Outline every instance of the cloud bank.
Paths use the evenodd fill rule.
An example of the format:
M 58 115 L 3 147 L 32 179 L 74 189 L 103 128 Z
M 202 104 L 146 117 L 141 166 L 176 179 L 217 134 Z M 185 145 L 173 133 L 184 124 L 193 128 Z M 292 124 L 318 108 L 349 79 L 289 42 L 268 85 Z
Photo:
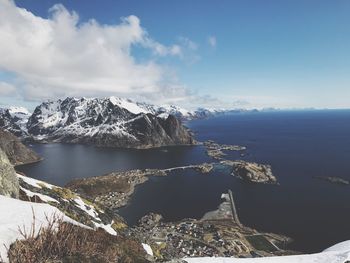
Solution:
M 110 25 L 101 24 L 93 19 L 86 22 L 81 22 L 77 13 L 69 11 L 62 5 L 55 5 L 49 11 L 49 19 L 39 17 L 24 9 L 17 7 L 13 1 L 5 0 L 0 0 L 0 54 L 0 71 L 9 72 L 16 76 L 16 92 L 28 100 L 38 100 L 68 96 L 107 96 L 112 94 L 126 97 L 165 98 L 169 101 L 177 101 L 186 99 L 190 92 L 182 85 L 158 62 L 157 58 L 165 56 L 173 56 L 181 58 L 186 50 L 195 48 L 194 43 L 181 41 L 177 44 L 166 46 L 152 39 L 145 29 L 141 27 L 139 18 L 135 16 L 129 16 L 121 19 L 120 24 Z M 134 47 L 145 49 L 150 53 L 149 58 L 140 62 L 136 60 L 132 53 Z M 14 86 L 4 82 L 0 82 L 0 94 L 9 94 L 14 92 Z
M 14 95 L 14 94 L 16 90 L 16 88 L 12 85 L 6 82 L 0 81 L 0 95 L 3 96 L 7 96 Z

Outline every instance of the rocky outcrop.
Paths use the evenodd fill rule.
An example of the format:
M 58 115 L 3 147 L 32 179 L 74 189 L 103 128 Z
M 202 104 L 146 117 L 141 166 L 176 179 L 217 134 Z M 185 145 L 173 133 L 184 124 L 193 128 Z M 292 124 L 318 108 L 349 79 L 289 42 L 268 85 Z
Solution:
M 10 161 L 12 165 L 18 165 L 36 162 L 41 160 L 41 158 L 33 151 L 25 146 L 16 136 L 9 132 L 4 130 L 0 129 L 0 149 L 2 149 L 7 156 Z
M 16 173 L 13 167 L 4 151 L 0 148 L 0 195 L 3 195 L 15 198 L 18 198 L 19 194 L 19 184 L 18 179 L 16 175 Z
M 188 145 L 194 143 L 191 133 L 176 117 L 170 115 L 165 119 L 150 113 L 148 108 L 143 108 L 137 104 L 133 104 L 129 101 L 121 101 L 116 98 L 112 97 L 104 99 L 69 98 L 62 100 L 46 102 L 37 107 L 27 123 L 28 133 L 32 136 L 33 140 L 41 142 L 54 142 L 77 143 L 91 144 L 99 146 L 129 148 L 147 148 L 174 145 Z
M 267 165 L 249 162 L 248 162 L 240 160 L 238 161 L 223 161 L 223 163 L 233 166 L 233 170 L 232 174 L 237 176 L 247 181 L 255 183 L 270 183 L 274 184 L 278 182 L 275 176 L 273 175 L 272 170 L 270 165 Z

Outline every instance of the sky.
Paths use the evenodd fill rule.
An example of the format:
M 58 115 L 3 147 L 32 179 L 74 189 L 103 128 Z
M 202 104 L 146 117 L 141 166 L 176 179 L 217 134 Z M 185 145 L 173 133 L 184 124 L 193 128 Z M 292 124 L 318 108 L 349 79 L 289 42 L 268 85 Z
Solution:
M 350 108 L 350 0 L 263 0 L 190 0 L 165 1 L 161 0 L 105 0 L 101 1 L 67 0 L 0 0 L 0 106 L 21 105 L 31 108 L 43 100 L 62 98 L 68 96 L 105 97 L 113 95 L 160 104 L 176 104 L 184 107 L 245 108 L 275 107 L 280 108 Z

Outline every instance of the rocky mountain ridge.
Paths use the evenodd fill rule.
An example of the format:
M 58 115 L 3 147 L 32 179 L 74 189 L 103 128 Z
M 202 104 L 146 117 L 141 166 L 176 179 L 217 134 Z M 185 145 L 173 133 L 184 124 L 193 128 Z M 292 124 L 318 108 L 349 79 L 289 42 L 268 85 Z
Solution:
M 91 144 L 99 146 L 103 146 L 129 148 L 146 148 L 176 145 L 188 145 L 195 144 L 192 135 L 188 129 L 182 125 L 180 118 L 175 116 L 180 110 L 175 107 L 167 108 L 154 106 L 149 104 L 133 102 L 130 100 L 113 97 L 100 99 L 96 98 L 67 98 L 63 100 L 51 101 L 44 102 L 35 108 L 34 112 L 31 115 L 27 114 L 20 115 L 11 113 L 10 109 L 4 109 L 0 110 L 0 127 L 9 131 L 24 139 L 40 142 L 53 142 L 76 143 Z M 187 114 L 184 110 L 181 114 Z
M 28 119 L 31 115 L 31 114 L 26 108 L 20 107 L 10 107 L 8 108 L 0 108 L 0 127 L 9 131 L 19 137 L 23 137 L 28 136 L 26 126 Z
M 112 97 L 103 99 L 69 98 L 62 100 L 45 102 L 38 106 L 28 120 L 27 125 L 28 132 L 33 140 L 41 142 L 53 142 L 76 143 L 91 144 L 99 146 L 130 148 L 147 148 L 174 145 L 190 145 L 195 143 L 189 130 L 182 125 L 181 121 L 172 115 L 169 115 L 165 118 L 160 118 L 137 105 L 127 101 Z
M 133 147 L 137 147 L 144 148 L 158 146 L 178 144 L 188 144 L 188 138 L 183 138 L 177 137 L 186 133 L 186 129 L 170 130 L 181 127 L 181 121 L 207 118 L 219 115 L 235 112 L 241 112 L 241 110 L 219 110 L 215 109 L 199 108 L 195 110 L 187 110 L 174 105 L 169 105 L 157 106 L 152 104 L 136 102 L 129 99 L 114 97 L 104 98 L 100 99 L 96 98 L 68 98 L 62 100 L 60 99 L 55 101 L 51 100 L 44 102 L 37 106 L 33 113 L 31 113 L 23 107 L 0 108 L 0 127 L 11 132 L 17 136 L 22 138 L 45 142 L 48 141 L 58 141 L 76 143 L 90 143 L 104 146 L 113 143 L 109 146 L 122 147 L 126 147 L 128 142 Z M 145 137 L 159 134 L 162 139 L 156 138 L 139 138 L 146 130 Z M 171 136 L 166 136 L 162 130 L 167 131 L 171 131 Z M 107 133 L 109 138 L 101 141 L 101 137 L 105 137 Z M 180 121 L 176 122 L 174 118 L 169 116 L 173 116 Z

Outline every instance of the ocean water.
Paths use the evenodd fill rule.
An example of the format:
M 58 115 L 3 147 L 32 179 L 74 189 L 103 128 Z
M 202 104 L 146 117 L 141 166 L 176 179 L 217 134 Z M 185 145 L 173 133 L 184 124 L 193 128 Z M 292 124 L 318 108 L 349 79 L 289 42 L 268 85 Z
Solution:
M 289 248 L 305 252 L 318 252 L 333 244 L 350 238 L 350 186 L 338 185 L 314 178 L 314 176 L 337 176 L 350 180 L 350 111 L 344 110 L 332 111 L 295 111 L 255 113 L 243 113 L 203 120 L 192 121 L 186 124 L 195 132 L 198 140 L 212 139 L 220 143 L 243 145 L 247 147 L 246 156 L 240 157 L 236 152 L 227 152 L 227 159 L 242 159 L 271 165 L 280 185 L 249 184 L 228 174 L 224 171 L 217 170 L 205 175 L 190 170 L 173 172 L 169 177 L 151 177 L 149 181 L 137 187 L 129 205 L 119 210 L 130 224 L 136 223 L 138 219 L 148 212 L 156 212 L 162 214 L 167 221 L 179 220 L 183 218 L 200 218 L 206 211 L 215 209 L 221 203 L 220 194 L 232 188 L 241 223 L 262 231 L 278 233 L 292 237 L 294 241 Z M 49 144 L 31 146 L 46 159 L 39 163 L 18 167 L 28 175 L 54 183 L 63 185 L 71 179 L 102 174 L 115 170 L 124 170 L 134 168 L 163 168 L 203 162 L 211 160 L 205 155 L 203 147 L 172 147 L 150 150 L 120 150 L 78 145 Z

